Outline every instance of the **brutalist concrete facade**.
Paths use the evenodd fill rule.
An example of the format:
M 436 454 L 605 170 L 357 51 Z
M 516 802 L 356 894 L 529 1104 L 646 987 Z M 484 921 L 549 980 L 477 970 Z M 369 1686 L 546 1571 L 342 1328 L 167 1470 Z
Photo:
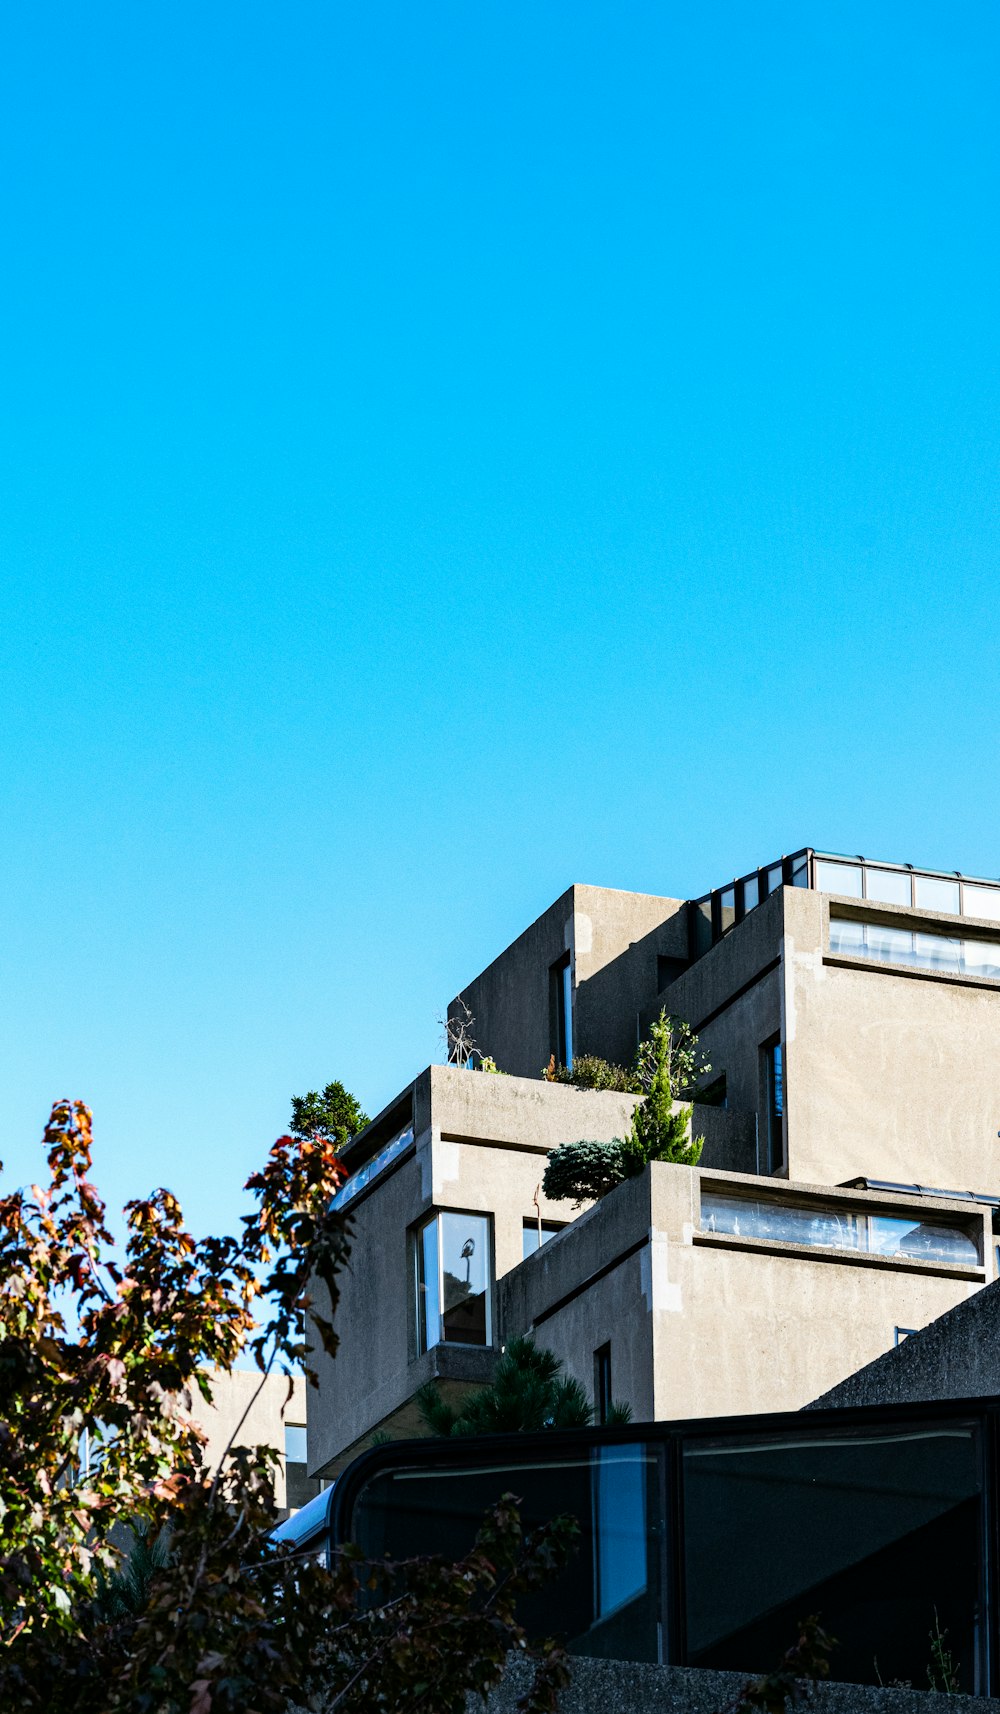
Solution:
M 356 1238 L 338 1316 L 341 1350 L 332 1365 L 320 1357 L 321 1390 L 310 1397 L 309 1470 L 329 1479 L 379 1430 L 397 1437 L 420 1430 L 413 1394 L 429 1378 L 452 1397 L 489 1379 L 497 1350 L 515 1333 L 534 1331 L 593 1392 L 595 1351 L 611 1344 L 614 1390 L 638 1418 L 751 1411 L 803 1405 L 981 1288 L 996 1273 L 990 1206 L 964 1194 L 988 1191 L 995 1183 L 1000 1112 L 994 1069 L 1000 1058 L 1000 979 L 927 966 L 927 946 L 991 946 L 998 923 L 798 885 L 780 885 L 694 957 L 691 903 L 574 885 L 463 992 L 479 1044 L 509 1076 L 450 1066 L 428 1067 L 347 1149 L 344 1164 L 353 1173 L 395 1137 L 393 1158 L 350 1202 Z M 624 1063 L 661 1006 L 692 1023 L 711 1062 L 716 1106 L 695 1105 L 693 1131 L 707 1139 L 699 1169 L 657 1166 L 588 1211 L 546 1202 L 539 1190 L 548 1151 L 562 1142 L 623 1136 L 636 1098 L 544 1081 L 559 996 L 568 997 L 572 1047 Z M 705 1229 L 701 1189 L 711 1177 L 742 1197 L 784 1195 L 790 1208 L 857 1223 L 872 1209 L 891 1222 L 965 1222 L 978 1233 L 975 1267 L 851 1253 L 849 1243 L 800 1245 Z M 413 1244 L 421 1222 L 440 1209 L 485 1216 L 490 1226 L 491 1274 L 488 1344 L 417 1346 Z M 913 936 L 923 969 L 873 957 L 881 931 Z M 777 1043 L 781 1058 L 780 1159 L 769 1156 L 775 1114 L 767 1065 Z M 524 1260 L 524 1224 L 534 1219 L 566 1227 Z M 852 952 L 843 924 L 865 943 Z

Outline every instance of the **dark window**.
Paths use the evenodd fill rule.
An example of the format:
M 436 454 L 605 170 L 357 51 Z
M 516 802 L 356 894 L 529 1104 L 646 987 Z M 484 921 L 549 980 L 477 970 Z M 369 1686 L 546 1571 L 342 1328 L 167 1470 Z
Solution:
M 595 1381 L 594 1386 L 596 1422 L 602 1425 L 608 1421 L 608 1413 L 612 1400 L 611 1353 L 611 1346 L 609 1342 L 595 1351 L 594 1358 Z
M 558 1065 L 571 1067 L 573 1062 L 572 975 L 571 955 L 567 952 L 557 963 L 550 966 L 549 978 L 550 986 L 550 1050 Z
M 914 1334 L 918 1330 L 913 1328 L 899 1326 L 897 1325 L 894 1330 L 894 1345 L 898 1347 L 904 1340 Z
M 721 1074 L 710 1083 L 697 1090 L 693 1098 L 699 1104 L 724 1108 L 728 1107 L 727 1094 L 727 1084 L 726 1073 Z
M 687 967 L 686 960 L 658 953 L 657 958 L 657 993 L 675 980 Z
M 710 896 L 691 904 L 689 916 L 689 924 L 692 958 L 696 958 L 707 952 L 711 947 L 713 939 L 712 918 L 712 902 Z
M 824 1628 L 838 1639 L 831 1675 L 845 1682 L 925 1682 L 934 1632 L 945 1632 L 963 1693 L 977 1688 L 979 1535 L 982 1528 L 979 1455 L 975 1431 L 957 1421 L 938 1433 L 932 1430 L 738 1441 L 733 1437 L 687 1446 L 683 1462 L 687 1663 L 691 1666 L 759 1673 L 781 1658 L 804 1613 L 821 1614 Z
M 486 1468 L 464 1468 L 443 1462 L 433 1472 L 417 1467 L 375 1473 L 354 1503 L 353 1537 L 368 1558 L 403 1558 L 433 1552 L 455 1560 L 469 1552 L 485 1511 L 511 1490 L 518 1495 L 522 1527 L 528 1531 L 566 1513 L 579 1523 L 578 1544 L 565 1567 L 539 1590 L 518 1600 L 518 1615 L 530 1634 L 564 1633 L 571 1653 L 621 1660 L 657 1661 L 662 1610 L 660 1583 L 662 1504 L 655 1449 L 638 1442 L 568 1450 L 553 1432 L 551 1450 L 534 1455 L 517 1454 L 505 1464 L 494 1455 Z
M 523 1221 L 523 1259 L 536 1252 L 540 1246 L 563 1228 L 564 1222 L 539 1221 L 534 1217 L 525 1217 Z
M 783 1045 L 776 1036 L 762 1047 L 761 1052 L 764 1088 L 764 1125 L 766 1149 L 766 1171 L 773 1174 L 784 1169 L 786 1162 L 785 1131 L 785 1091 Z

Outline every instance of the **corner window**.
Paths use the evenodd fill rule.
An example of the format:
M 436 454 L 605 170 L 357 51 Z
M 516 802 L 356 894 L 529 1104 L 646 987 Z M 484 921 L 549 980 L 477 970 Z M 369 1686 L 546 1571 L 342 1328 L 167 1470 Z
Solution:
M 449 1343 L 483 1346 L 492 1344 L 491 1313 L 492 1264 L 489 1219 L 482 1214 L 443 1212 L 428 1219 L 415 1235 L 416 1300 L 418 1348 L 420 1354 L 438 1344 Z
M 783 1046 L 779 1038 L 775 1037 L 761 1048 L 761 1053 L 765 1100 L 764 1105 L 764 1125 L 766 1148 L 766 1172 L 773 1175 L 786 1167 L 785 1132 L 785 1102 Z

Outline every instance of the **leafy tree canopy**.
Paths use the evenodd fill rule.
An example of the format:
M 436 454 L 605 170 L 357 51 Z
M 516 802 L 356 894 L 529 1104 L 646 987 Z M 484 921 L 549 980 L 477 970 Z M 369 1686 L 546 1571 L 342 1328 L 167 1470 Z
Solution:
M 295 1138 L 310 1138 L 318 1136 L 327 1140 L 338 1150 L 342 1148 L 369 1123 L 369 1118 L 354 1095 L 350 1093 L 340 1081 L 332 1081 L 326 1085 L 322 1092 L 311 1092 L 304 1096 L 292 1098 L 291 1133 Z
M 192 1418 L 193 1389 L 211 1396 L 207 1367 L 229 1370 L 240 1356 L 252 1356 L 262 1376 L 307 1364 L 303 1319 L 311 1322 L 311 1343 L 335 1355 L 338 1279 L 350 1251 L 350 1216 L 330 1206 L 343 1175 L 332 1136 L 282 1136 L 248 1183 L 257 1203 L 238 1236 L 195 1238 L 186 1230 L 177 1198 L 163 1188 L 125 1208 L 125 1242 L 115 1247 L 92 1176 L 91 1114 L 81 1102 L 56 1104 L 43 1139 L 49 1169 L 42 1185 L 0 1195 L 0 1706 L 31 1714 L 278 1714 L 328 1701 L 345 1714 L 464 1714 L 467 1694 L 498 1683 L 508 1650 L 526 1648 L 513 1605 L 520 1590 L 536 1586 L 565 1560 L 573 1529 L 565 1519 L 525 1544 L 510 1495 L 486 1518 L 471 1553 L 457 1566 L 438 1559 L 366 1565 L 354 1549 L 342 1552 L 332 1570 L 293 1558 L 270 1542 L 278 1452 L 268 1447 L 229 1449 L 215 1474 L 204 1463 L 205 1435 Z M 536 1654 L 537 1675 L 523 1707 L 550 1712 L 567 1675 L 563 1651 L 547 1643 Z M 135 1542 L 131 1570 L 121 1564 L 123 1524 Z M 99 1454 L 80 1467 L 83 1431 L 99 1444 Z

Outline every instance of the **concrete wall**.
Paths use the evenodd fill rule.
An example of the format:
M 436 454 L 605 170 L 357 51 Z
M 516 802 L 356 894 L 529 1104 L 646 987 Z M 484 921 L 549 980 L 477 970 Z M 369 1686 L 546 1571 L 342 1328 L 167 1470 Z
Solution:
M 604 1141 L 627 1130 L 636 1098 L 435 1065 L 417 1079 L 412 1095 L 417 1128 L 414 1150 L 350 1204 L 354 1230 L 350 1266 L 341 1279 L 341 1299 L 335 1323 L 342 1344 L 334 1361 L 314 1353 L 321 1391 L 310 1399 L 309 1468 L 312 1475 L 335 1475 L 379 1428 L 396 1436 L 421 1431 L 412 1396 L 424 1380 L 436 1376 L 450 1397 L 491 1378 L 491 1358 L 484 1351 L 456 1346 L 418 1356 L 416 1349 L 412 1230 L 433 1209 L 459 1209 L 492 1215 L 495 1271 L 498 1278 L 523 1262 L 523 1221 L 535 1218 L 534 1194 L 541 1181 L 549 1149 L 587 1136 Z M 542 1218 L 563 1222 L 572 1218 L 571 1205 L 540 1200 Z
M 559 1698 L 559 1714 L 722 1714 L 737 1707 L 746 1678 L 738 1674 L 577 1657 L 571 1663 L 571 1683 Z M 814 1685 L 807 1705 L 823 1714 L 948 1714 L 953 1705 L 952 1698 L 922 1691 L 826 1682 Z M 486 1699 L 486 1714 L 516 1714 L 520 1697 L 526 1694 L 531 1682 L 531 1663 L 511 1657 L 502 1684 Z M 963 1714 L 1000 1714 L 1000 1701 L 977 1697 L 961 1697 Z M 469 1696 L 468 1714 L 481 1714 L 482 1700 Z
M 233 1434 L 237 1431 L 235 1445 L 240 1447 L 269 1446 L 280 1452 L 282 1462 L 276 1477 L 276 1505 L 280 1511 L 286 1508 L 285 1465 L 285 1425 L 306 1425 L 306 1381 L 301 1377 L 292 1378 L 292 1395 L 288 1398 L 289 1379 L 283 1375 L 272 1374 L 264 1379 L 255 1371 L 208 1371 L 213 1397 L 212 1405 L 206 1404 L 199 1393 L 194 1392 L 192 1415 L 209 1437 L 205 1453 L 208 1468 L 214 1470 L 218 1465 Z M 246 1421 L 238 1427 L 246 1410 Z
M 911 1336 L 816 1399 L 808 1408 L 884 1403 L 909 1403 L 937 1399 L 994 1397 L 1000 1395 L 1000 1282 L 993 1283 Z
M 550 968 L 567 952 L 571 954 L 574 984 L 574 1051 L 596 1053 L 617 1063 L 629 1063 L 637 1045 L 637 1014 L 654 1000 L 658 989 L 658 958 L 665 957 L 679 961 L 687 958 L 687 925 L 684 901 L 576 884 L 558 899 L 483 972 L 463 988 L 461 995 L 475 1018 L 474 1034 L 481 1049 L 513 1076 L 538 1077 L 553 1051 L 550 1018 Z
M 829 895 L 785 889 L 784 940 L 785 1020 L 789 1149 L 792 1174 L 804 1178 L 841 1180 L 858 1175 L 967 1190 L 992 1190 L 1000 1162 L 1000 1092 L 995 1071 L 1000 1059 L 1000 982 L 976 983 L 930 972 L 913 974 L 861 959 L 829 958 Z M 901 908 L 877 912 L 880 919 L 907 926 L 924 924 L 955 935 L 962 919 Z M 840 908 L 857 915 L 859 901 L 843 900 Z
M 982 1286 L 984 1275 L 971 1269 L 951 1278 L 945 1268 L 701 1234 L 699 1216 L 701 1179 L 753 1189 L 754 1178 L 655 1163 L 641 1178 L 622 1185 L 513 1273 L 499 1288 L 504 1336 L 533 1329 L 540 1343 L 555 1351 L 592 1396 L 594 1350 L 610 1340 L 613 1394 L 631 1405 L 636 1421 L 796 1409 L 894 1344 L 896 1326 L 922 1327 Z M 873 1193 L 843 1193 L 844 1206 L 886 1213 L 891 1205 Z M 926 1200 L 920 1206 L 970 1214 L 969 1206 Z M 823 1187 L 795 1185 L 796 1195 L 836 1195 Z M 981 1209 L 971 1211 L 985 1229 L 986 1217 Z

